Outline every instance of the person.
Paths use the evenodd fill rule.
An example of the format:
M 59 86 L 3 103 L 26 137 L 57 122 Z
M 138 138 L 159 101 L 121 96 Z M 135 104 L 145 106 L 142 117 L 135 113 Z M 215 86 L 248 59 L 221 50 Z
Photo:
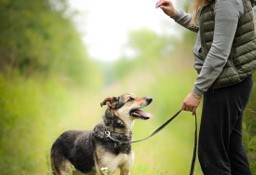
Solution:
M 185 28 L 197 33 L 197 37 L 193 51 L 195 58 L 195 62 L 194 67 L 198 74 L 192 90 L 185 98 L 182 104 L 182 109 L 186 111 L 195 112 L 203 95 L 203 106 L 199 136 L 198 157 L 203 173 L 207 175 L 250 175 L 251 171 L 249 165 L 247 156 L 242 141 L 242 120 L 243 112 L 249 99 L 253 83 L 252 74 L 256 68 L 256 43 L 255 30 L 251 0 L 195 0 L 192 15 L 174 7 L 173 3 L 169 0 L 158 0 L 156 4 L 156 8 L 161 8 L 163 12 Z

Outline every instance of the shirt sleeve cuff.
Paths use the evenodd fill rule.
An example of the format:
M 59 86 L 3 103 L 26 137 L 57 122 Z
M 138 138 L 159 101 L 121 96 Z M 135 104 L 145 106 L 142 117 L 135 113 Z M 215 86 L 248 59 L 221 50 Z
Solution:
M 175 15 L 176 13 L 176 15 L 171 17 L 173 20 L 178 21 L 184 12 L 182 10 L 176 9 Z
M 205 93 L 203 91 L 199 89 L 195 86 L 194 87 L 192 91 L 199 96 L 201 96 Z

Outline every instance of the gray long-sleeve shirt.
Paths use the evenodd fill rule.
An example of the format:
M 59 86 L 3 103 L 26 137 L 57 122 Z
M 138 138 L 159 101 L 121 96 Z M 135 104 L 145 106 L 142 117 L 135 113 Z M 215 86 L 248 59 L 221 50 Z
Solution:
M 197 70 L 201 70 L 194 84 L 193 92 L 199 95 L 201 95 L 208 90 L 217 78 L 221 72 L 228 59 L 231 49 L 235 35 L 239 18 L 244 12 L 243 2 L 240 0 L 231 0 L 227 1 L 223 0 L 217 0 L 215 6 L 214 10 L 215 18 L 215 26 L 214 31 L 213 42 L 211 47 L 206 57 L 204 62 L 202 61 L 196 60 L 194 67 Z M 192 26 L 190 22 L 192 18 L 190 14 L 185 12 L 181 10 L 176 10 L 176 16 L 172 18 L 178 23 L 184 27 L 188 29 L 197 32 L 195 31 L 201 30 Z M 200 54 L 201 44 L 200 35 L 199 31 L 197 38 L 194 48 L 194 52 Z

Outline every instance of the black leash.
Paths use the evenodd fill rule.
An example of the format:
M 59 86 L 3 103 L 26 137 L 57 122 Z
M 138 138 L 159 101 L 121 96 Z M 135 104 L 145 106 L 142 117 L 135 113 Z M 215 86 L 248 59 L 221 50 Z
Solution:
M 153 132 L 148 136 L 142 139 L 131 141 L 123 141 L 116 139 L 112 137 L 111 138 L 111 133 L 109 131 L 105 131 L 105 134 L 112 140 L 119 143 L 137 143 L 148 139 L 152 137 L 159 132 L 175 118 L 181 113 L 182 109 L 181 108 L 178 112 L 171 117 L 163 124 L 159 127 Z M 197 118 L 196 113 L 194 114 L 195 118 L 195 123 L 194 140 L 194 145 L 192 158 L 190 170 L 190 175 L 193 175 L 196 158 L 197 148 Z
M 159 127 L 153 132 L 148 136 L 142 139 L 131 141 L 131 143 L 135 143 L 140 142 L 146 140 L 150 138 L 159 132 L 167 125 L 175 118 L 179 115 L 182 110 L 179 110 L 178 112 L 171 117 L 163 124 Z
M 198 141 L 197 136 L 197 116 L 195 112 L 194 114 L 195 120 L 194 119 L 195 123 L 194 140 L 194 144 L 192 158 L 190 170 L 190 175 L 193 175 L 196 158 L 197 148 Z

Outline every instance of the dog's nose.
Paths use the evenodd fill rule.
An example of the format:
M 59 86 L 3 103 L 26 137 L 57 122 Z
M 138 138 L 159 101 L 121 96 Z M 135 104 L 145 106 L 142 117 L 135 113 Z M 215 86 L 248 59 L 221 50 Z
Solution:
M 146 97 L 146 100 L 149 105 L 153 100 L 151 97 Z

